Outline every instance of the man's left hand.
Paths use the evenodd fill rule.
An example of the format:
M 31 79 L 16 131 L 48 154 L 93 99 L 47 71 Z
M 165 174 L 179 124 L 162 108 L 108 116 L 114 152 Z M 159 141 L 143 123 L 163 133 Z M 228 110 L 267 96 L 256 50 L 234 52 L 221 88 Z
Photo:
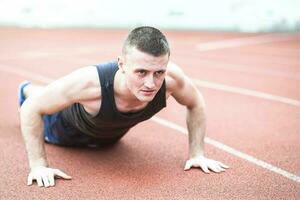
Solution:
M 184 170 L 188 170 L 192 167 L 199 167 L 206 173 L 210 173 L 210 170 L 214 172 L 219 173 L 225 171 L 225 169 L 230 168 L 221 162 L 206 158 L 203 156 L 198 156 L 193 158 L 192 158 L 187 161 L 185 166 Z

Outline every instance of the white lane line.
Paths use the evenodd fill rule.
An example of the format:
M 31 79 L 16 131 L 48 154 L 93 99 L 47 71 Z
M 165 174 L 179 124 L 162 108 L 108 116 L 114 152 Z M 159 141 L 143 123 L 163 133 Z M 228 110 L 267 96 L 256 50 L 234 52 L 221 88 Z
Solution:
M 296 106 L 300 106 L 300 101 L 295 99 L 288 98 L 274 95 L 266 93 L 253 90 L 246 89 L 237 87 L 230 86 L 222 84 L 215 83 L 207 81 L 203 81 L 196 79 L 192 79 L 195 84 L 199 87 L 203 87 L 227 92 L 245 95 L 268 100 L 274 101 L 291 105 Z
M 283 70 L 275 69 L 269 69 L 260 67 L 243 65 L 237 64 L 232 64 L 224 62 L 214 60 L 210 60 L 201 58 L 202 59 L 197 60 L 197 64 L 200 65 L 201 63 L 201 67 L 207 69 L 216 69 L 229 70 L 239 72 L 243 72 L 253 74 L 263 75 L 276 77 L 285 78 L 297 80 L 300 80 L 300 73 L 296 72 L 287 72 Z
M 298 183 L 300 183 L 300 177 L 287 171 L 280 168 L 272 165 L 264 161 L 258 159 L 250 155 L 244 153 L 217 141 L 207 137 L 205 137 L 205 142 L 232 155 L 233 155 L 242 159 L 250 162 L 256 165 L 266 169 L 275 173 L 283 176 L 289 179 Z M 151 120 L 159 124 L 175 130 L 179 132 L 187 135 L 188 131 L 184 128 L 174 123 L 158 117 L 152 117 Z
M 286 171 L 282 169 L 265 162 L 247 154 L 243 153 L 228 146 L 210 138 L 206 137 L 205 142 L 226 152 L 232 155 L 236 156 L 240 158 L 248 161 L 266 169 L 273 172 L 283 176 L 287 178 L 296 182 L 300 183 L 300 177 L 296 175 Z M 44 76 L 34 73 L 30 73 L 20 69 L 10 69 L 13 67 L 11 67 L 0 65 L 0 70 L 6 72 L 7 72 L 28 78 L 29 78 L 36 81 L 47 83 L 48 83 L 54 80 Z M 181 133 L 188 134 L 187 130 L 184 128 L 174 123 L 161 118 L 155 117 L 155 116 L 151 118 L 151 120 L 159 124 L 172 129 L 176 130 Z
M 211 42 L 204 43 L 200 43 L 196 45 L 196 50 L 199 51 L 207 51 L 221 49 L 233 48 L 237 47 L 253 45 L 259 44 L 263 44 L 267 43 L 285 41 L 292 40 L 292 36 L 288 34 L 282 34 L 276 33 L 274 34 L 269 34 L 254 36 L 250 37 L 238 38 L 223 40 Z
M 36 81 L 44 83 L 49 83 L 53 81 L 53 79 L 48 78 L 44 76 L 40 75 L 36 73 L 32 73 L 27 70 L 15 67 L 4 65 L 0 64 L 0 70 L 6 72 L 13 74 L 14 74 L 28 78 L 29 78 Z

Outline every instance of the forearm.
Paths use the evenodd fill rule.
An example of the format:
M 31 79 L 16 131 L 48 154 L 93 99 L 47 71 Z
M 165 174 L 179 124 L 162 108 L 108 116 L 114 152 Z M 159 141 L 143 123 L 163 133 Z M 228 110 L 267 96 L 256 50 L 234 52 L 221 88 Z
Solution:
M 48 166 L 48 162 L 47 162 L 44 144 L 44 139 L 43 132 L 44 124 L 42 118 L 42 116 L 36 112 L 33 112 L 29 105 L 25 105 L 26 101 L 20 111 L 20 113 L 21 129 L 26 148 L 29 162 L 29 165 L 31 169 L 38 166 Z
M 188 130 L 189 148 L 189 154 L 190 158 L 192 158 L 200 155 L 204 156 L 204 141 L 206 125 L 206 119 L 205 115 L 204 108 L 200 106 L 196 107 L 190 108 L 187 109 L 187 126 Z

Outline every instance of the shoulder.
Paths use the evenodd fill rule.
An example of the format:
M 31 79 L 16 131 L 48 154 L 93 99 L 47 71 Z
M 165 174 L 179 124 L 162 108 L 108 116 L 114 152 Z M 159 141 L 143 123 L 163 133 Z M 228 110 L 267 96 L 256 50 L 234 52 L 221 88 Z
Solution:
M 97 69 L 96 66 L 87 66 L 76 69 L 65 76 L 64 76 L 57 80 L 53 82 L 53 86 L 56 85 L 61 88 L 65 95 L 71 97 L 73 100 L 74 98 L 78 101 L 83 100 L 93 99 L 99 97 L 101 93 L 100 81 L 98 75 Z
M 180 88 L 184 87 L 186 80 L 186 76 L 183 71 L 179 66 L 172 62 L 169 62 L 168 66 L 167 67 L 166 78 L 165 76 L 166 84 L 166 89 L 168 94 L 170 94 L 172 93 Z
M 167 97 L 171 96 L 174 97 L 177 102 L 190 108 L 197 106 L 200 106 L 204 105 L 204 101 L 202 96 L 200 92 L 196 86 L 190 78 L 184 74 L 183 70 L 180 67 L 173 63 L 170 63 L 167 68 L 166 80 L 167 96 Z
M 49 84 L 45 86 L 42 90 L 35 95 L 32 95 L 28 100 L 26 106 L 31 110 L 35 110 L 36 112 L 49 114 L 60 111 L 70 105 L 74 103 L 80 103 L 84 101 L 95 100 L 93 99 L 101 98 L 101 89 L 98 76 L 96 67 L 92 66 L 88 66 L 77 69 L 66 75 L 60 78 L 55 80 Z
M 74 84 L 78 86 L 78 90 L 80 93 L 84 92 L 82 93 L 84 99 L 85 94 L 87 98 L 95 98 L 99 96 L 100 96 L 101 93 L 100 78 L 98 74 L 98 71 L 96 66 L 86 66 L 76 70 L 71 73 L 74 78 L 75 78 L 74 83 Z

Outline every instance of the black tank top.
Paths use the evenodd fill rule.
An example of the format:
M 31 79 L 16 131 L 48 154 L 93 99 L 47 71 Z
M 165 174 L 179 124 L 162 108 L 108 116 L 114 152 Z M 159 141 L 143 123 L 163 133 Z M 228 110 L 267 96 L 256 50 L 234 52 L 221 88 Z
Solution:
M 152 101 L 148 103 L 146 107 L 140 111 L 133 113 L 122 113 L 117 110 L 114 97 L 114 78 L 116 73 L 118 69 L 118 65 L 116 61 L 112 62 L 96 65 L 100 81 L 101 89 L 101 107 L 97 115 L 93 116 L 86 112 L 84 108 L 80 103 L 76 103 L 65 109 L 61 112 L 62 120 L 66 122 L 75 128 L 83 134 L 99 138 L 113 138 L 122 137 L 130 128 L 134 126 L 138 123 L 150 118 L 166 106 L 166 85 L 164 79 L 162 86 Z

